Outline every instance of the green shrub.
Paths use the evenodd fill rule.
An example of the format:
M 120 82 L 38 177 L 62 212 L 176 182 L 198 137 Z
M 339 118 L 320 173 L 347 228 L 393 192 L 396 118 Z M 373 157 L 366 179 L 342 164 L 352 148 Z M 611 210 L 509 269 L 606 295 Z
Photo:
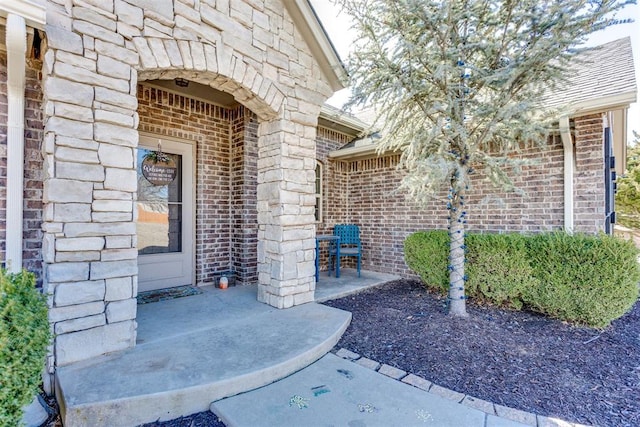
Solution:
M 466 240 L 468 262 L 466 272 L 468 279 L 466 286 L 467 295 L 471 295 L 475 298 L 498 305 L 518 310 L 522 309 L 528 291 L 537 286 L 537 280 L 532 274 L 532 269 L 527 258 L 526 237 L 518 234 L 470 234 Z
M 570 235 L 559 232 L 527 236 L 516 234 L 472 234 L 467 237 L 466 295 L 471 298 L 515 309 L 528 308 L 556 318 L 594 327 L 603 327 L 629 310 L 639 297 L 640 268 L 637 260 L 638 252 L 633 243 L 609 236 Z M 448 289 L 448 235 L 446 231 L 425 231 L 412 234 L 405 241 L 405 259 L 409 267 L 416 272 L 427 286 L 444 294 Z
M 533 309 L 554 317 L 595 327 L 605 327 L 613 320 L 621 316 L 630 309 L 638 298 L 640 275 L 640 271 L 637 260 L 638 252 L 633 243 L 605 235 L 593 236 L 579 234 L 573 235 L 559 232 L 536 235 L 528 239 L 528 257 L 534 273 L 540 285 L 532 289 L 527 304 Z
M 10 274 L 1 269 L 0 274 L 0 426 L 19 425 L 22 418 L 22 407 L 30 403 L 37 392 L 41 379 L 41 375 L 50 338 L 46 299 L 35 288 L 35 278 L 33 274 L 25 271 L 18 274 Z
M 434 230 L 432 231 L 421 231 L 412 234 L 405 239 L 404 248 L 405 260 L 407 264 L 421 279 L 428 287 L 442 294 L 447 294 L 449 286 L 448 260 L 449 242 L 449 237 L 447 232 L 443 230 Z

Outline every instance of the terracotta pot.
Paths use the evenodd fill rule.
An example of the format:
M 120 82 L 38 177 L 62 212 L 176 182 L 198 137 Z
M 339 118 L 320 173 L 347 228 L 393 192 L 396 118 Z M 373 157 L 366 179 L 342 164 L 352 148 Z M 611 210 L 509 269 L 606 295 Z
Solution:
M 228 287 L 228 277 L 224 276 L 221 276 L 219 282 L 219 288 L 222 289 L 227 289 Z

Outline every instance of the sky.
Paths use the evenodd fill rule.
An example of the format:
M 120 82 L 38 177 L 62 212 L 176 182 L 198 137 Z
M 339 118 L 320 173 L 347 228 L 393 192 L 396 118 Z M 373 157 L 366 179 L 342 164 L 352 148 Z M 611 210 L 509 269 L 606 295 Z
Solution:
M 352 47 L 354 38 L 349 17 L 344 13 L 340 13 L 339 6 L 334 5 L 332 0 L 310 0 L 333 44 L 342 60 L 346 60 Z M 640 5 L 630 5 L 618 14 L 618 18 L 633 18 L 633 23 L 617 25 L 590 35 L 587 46 L 595 46 L 628 36 L 631 37 L 636 75 L 636 84 L 640 87 Z M 640 103 L 633 103 L 629 110 L 628 142 L 633 141 L 632 129 L 640 133 Z M 327 101 L 331 105 L 341 108 L 348 99 L 350 94 L 349 89 L 342 89 Z

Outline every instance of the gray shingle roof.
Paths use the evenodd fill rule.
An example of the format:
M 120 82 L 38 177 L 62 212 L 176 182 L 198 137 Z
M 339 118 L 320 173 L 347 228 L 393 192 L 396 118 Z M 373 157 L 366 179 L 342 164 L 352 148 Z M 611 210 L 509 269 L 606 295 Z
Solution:
M 580 52 L 572 63 L 572 67 L 567 70 L 567 80 L 560 89 L 556 89 L 547 99 L 545 104 L 550 107 L 559 107 L 568 105 L 569 109 L 582 108 L 587 104 L 594 104 L 598 107 L 608 107 L 607 103 L 613 103 L 617 100 L 624 99 L 629 103 L 628 98 L 635 100 L 637 90 L 634 69 L 632 49 L 630 38 L 626 37 Z

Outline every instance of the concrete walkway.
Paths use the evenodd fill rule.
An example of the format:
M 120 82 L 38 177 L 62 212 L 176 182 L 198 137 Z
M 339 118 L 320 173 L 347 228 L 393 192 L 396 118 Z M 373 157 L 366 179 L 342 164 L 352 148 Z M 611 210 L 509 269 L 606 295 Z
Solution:
M 328 354 L 315 363 L 299 372 L 273 384 L 241 395 L 214 402 L 210 409 L 219 416 L 228 427 L 317 426 L 402 426 L 407 427 L 423 425 L 459 427 L 463 426 L 494 427 L 514 427 L 526 425 L 485 413 L 478 409 L 463 405 L 386 376 L 332 354 Z
M 330 353 L 308 367 L 280 381 L 259 389 L 212 403 L 211 410 L 219 416 L 228 427 L 340 426 L 387 427 L 397 426 L 408 427 L 425 425 L 467 427 L 588 427 L 555 418 L 546 417 L 496 404 L 444 388 L 424 379 L 396 368 L 368 359 L 345 349 L 341 349 L 334 354 Z
M 58 398 L 65 427 L 92 426 L 126 427 L 159 420 L 167 420 L 211 409 L 230 427 L 313 426 L 460 426 L 465 427 L 568 426 L 572 424 L 500 406 L 449 390 L 389 366 L 380 364 L 343 349 L 335 355 L 330 353 L 351 321 L 350 313 L 313 303 L 281 311 L 256 301 L 256 285 L 226 289 L 202 288 L 202 294 L 138 306 L 138 340 L 136 348 L 57 369 Z M 343 296 L 396 279 L 394 276 L 363 271 L 359 280 L 354 270 L 343 269 L 340 280 L 322 273 L 316 291 L 317 299 L 326 300 Z
M 157 420 L 167 420 L 207 410 L 212 401 L 266 385 L 285 377 L 311 364 L 333 348 L 350 322 L 351 313 L 313 303 L 306 304 L 281 311 L 256 301 L 256 286 L 230 288 L 223 291 L 215 288 L 205 289 L 203 294 L 141 305 L 138 309 L 138 343 L 135 348 L 99 358 L 59 368 L 56 372 L 59 402 L 65 427 L 108 426 L 132 426 Z
M 339 279 L 325 271 L 320 273 L 315 292 L 315 302 L 322 302 L 346 296 L 383 285 L 388 282 L 400 279 L 399 276 L 383 273 L 361 270 L 361 276 L 357 277 L 357 270 L 350 268 L 342 268 Z

